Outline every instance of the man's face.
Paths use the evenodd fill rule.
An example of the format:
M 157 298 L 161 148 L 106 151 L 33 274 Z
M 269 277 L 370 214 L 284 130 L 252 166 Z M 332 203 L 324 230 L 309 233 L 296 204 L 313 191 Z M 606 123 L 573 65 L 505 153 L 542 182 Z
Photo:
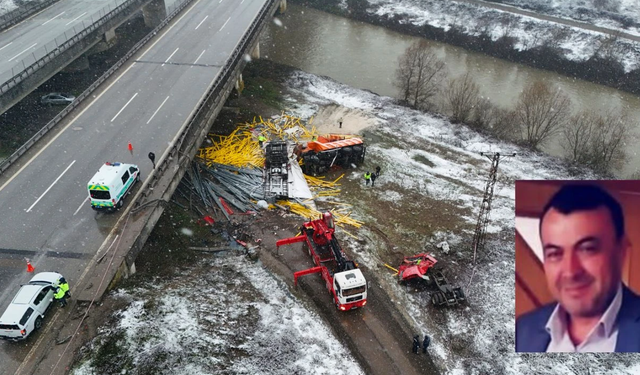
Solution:
M 549 289 L 556 299 L 570 315 L 582 317 L 596 317 L 602 314 L 613 296 L 620 281 L 626 241 L 617 241 L 611 215 L 606 207 L 599 207 L 593 210 L 577 211 L 565 215 L 552 208 L 543 217 L 541 228 L 541 238 L 544 251 L 544 268 Z

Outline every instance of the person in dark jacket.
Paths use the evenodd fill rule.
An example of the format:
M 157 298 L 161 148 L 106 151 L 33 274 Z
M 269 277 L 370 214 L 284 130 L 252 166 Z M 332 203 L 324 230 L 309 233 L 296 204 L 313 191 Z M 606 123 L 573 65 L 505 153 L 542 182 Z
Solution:
M 419 336 L 417 334 L 413 339 L 413 343 L 412 347 L 413 353 L 418 354 L 419 352 L 420 344 L 419 340 Z
M 371 186 L 374 187 L 375 185 L 375 181 L 377 177 L 378 176 L 374 173 L 372 173 L 370 178 L 371 180 Z
M 426 334 L 423 343 L 423 353 L 426 354 L 428 346 L 429 346 L 430 342 L 430 337 L 427 335 Z

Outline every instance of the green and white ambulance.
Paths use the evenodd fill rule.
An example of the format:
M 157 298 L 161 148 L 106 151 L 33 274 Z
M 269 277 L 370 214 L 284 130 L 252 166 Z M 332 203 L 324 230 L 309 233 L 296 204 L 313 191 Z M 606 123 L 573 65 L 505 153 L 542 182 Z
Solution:
M 91 207 L 95 210 L 108 210 L 113 211 L 122 207 L 124 198 L 131 190 L 132 186 L 140 179 L 140 172 L 137 165 L 116 162 L 114 163 L 106 162 L 91 179 L 87 186 L 90 199 Z

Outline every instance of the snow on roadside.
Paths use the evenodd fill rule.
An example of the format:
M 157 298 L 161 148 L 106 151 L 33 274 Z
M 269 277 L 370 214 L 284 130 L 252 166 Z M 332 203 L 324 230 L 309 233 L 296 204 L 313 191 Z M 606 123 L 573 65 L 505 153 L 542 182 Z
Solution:
M 574 178 L 561 161 L 546 155 L 532 152 L 479 134 L 464 126 L 453 125 L 446 119 L 395 105 L 392 99 L 349 87 L 329 79 L 302 72 L 294 72 L 288 84 L 298 97 L 302 95 L 314 106 L 336 105 L 359 111 L 365 111 L 374 125 L 367 130 L 374 134 L 374 139 L 384 139 L 384 145 L 377 140 L 369 144 L 367 155 L 374 155 L 385 167 L 375 186 L 384 200 L 403 200 L 402 195 L 386 194 L 385 185 L 392 182 L 415 186 L 421 181 L 428 181 L 427 188 L 416 189 L 426 196 L 448 201 L 460 207 L 469 207 L 479 203 L 490 166 L 489 158 L 479 155 L 480 151 L 508 153 L 517 152 L 517 156 L 503 160 L 500 165 L 498 183 L 495 190 L 489 232 L 497 234 L 484 247 L 492 254 L 478 264 L 471 283 L 469 270 L 461 275 L 449 275 L 450 281 L 463 287 L 469 299 L 466 306 L 434 313 L 425 294 L 397 284 L 394 276 L 387 273 L 378 274 L 393 303 L 402 308 L 418 330 L 433 337 L 431 352 L 439 368 L 446 374 L 580 374 L 587 366 L 593 374 L 631 374 L 640 365 L 630 357 L 625 362 L 614 356 L 583 355 L 584 361 L 573 361 L 562 355 L 546 357 L 519 355 L 514 352 L 515 338 L 514 298 L 515 250 L 514 238 L 515 179 L 569 179 Z M 357 260 L 373 271 L 383 261 L 374 253 L 373 234 L 365 228 L 360 228 L 359 237 L 366 239 L 364 247 L 352 241 L 345 241 L 345 245 L 357 254 Z M 445 241 L 455 247 L 460 240 L 460 233 L 437 232 L 429 240 L 434 245 Z M 359 181 L 361 172 L 345 173 L 346 179 Z M 596 175 L 582 170 L 580 179 L 596 179 Z M 352 209 L 353 217 L 364 216 L 355 204 Z M 416 162 L 415 156 L 429 160 L 427 165 Z M 476 217 L 466 217 L 467 222 Z
M 18 7 L 13 0 L 0 0 L 0 16 L 5 14 L 17 8 Z
M 478 35 L 482 32 L 488 33 L 492 39 L 496 40 L 506 35 L 517 38 L 516 48 L 520 50 L 528 49 L 538 46 L 551 35 L 551 30 L 565 29 L 564 25 L 531 17 L 503 11 L 464 2 L 427 0 L 368 0 L 372 7 L 372 12 L 379 17 L 387 17 L 400 16 L 407 22 L 417 26 L 428 25 L 448 31 L 452 26 L 459 28 L 465 33 L 471 35 Z M 598 32 L 577 28 L 568 28 L 568 37 L 559 45 L 564 51 L 566 58 L 577 61 L 583 61 L 592 56 L 596 49 L 608 36 Z M 626 73 L 640 67 L 640 44 L 620 37 L 617 41 L 618 47 L 615 56 L 623 64 Z M 553 9 L 557 16 L 574 14 L 569 7 L 562 6 L 555 4 Z M 610 26 L 610 20 L 593 18 L 592 22 L 604 27 Z M 509 16 L 512 22 L 501 22 L 505 15 Z M 640 36 L 640 30 L 634 29 L 633 32 Z M 632 5 L 625 3 L 625 7 Z M 489 19 L 491 26 L 487 24 Z M 636 16 L 636 21 L 640 16 Z
M 114 323 L 101 328 L 101 332 L 84 351 L 89 353 L 83 364 L 72 373 L 78 375 L 130 372 L 140 372 L 163 374 L 285 374 L 298 373 L 321 374 L 363 374 L 362 370 L 346 348 L 334 337 L 330 329 L 315 313 L 308 310 L 287 291 L 286 285 L 264 270 L 260 263 L 252 263 L 241 257 L 229 256 L 212 258 L 207 265 L 191 269 L 171 280 L 151 280 L 133 290 L 121 290 L 110 298 L 124 298 L 131 301 L 127 307 L 114 315 Z M 116 339 L 121 352 L 108 356 L 103 344 L 110 338 Z M 101 363 L 103 367 L 96 367 L 91 364 Z

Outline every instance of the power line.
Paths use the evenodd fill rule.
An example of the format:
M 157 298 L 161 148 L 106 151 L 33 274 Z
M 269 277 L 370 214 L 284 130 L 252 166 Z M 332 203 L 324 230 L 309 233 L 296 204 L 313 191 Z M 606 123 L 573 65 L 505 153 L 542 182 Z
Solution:
M 491 160 L 492 164 L 490 170 L 489 177 L 486 183 L 474 234 L 473 245 L 474 253 L 473 262 L 474 266 L 476 262 L 476 255 L 478 250 L 483 250 L 486 232 L 486 228 L 488 224 L 493 196 L 494 187 L 497 180 L 497 174 L 499 163 L 502 158 L 516 156 L 516 153 L 507 154 L 481 152 L 480 155 L 485 156 Z

